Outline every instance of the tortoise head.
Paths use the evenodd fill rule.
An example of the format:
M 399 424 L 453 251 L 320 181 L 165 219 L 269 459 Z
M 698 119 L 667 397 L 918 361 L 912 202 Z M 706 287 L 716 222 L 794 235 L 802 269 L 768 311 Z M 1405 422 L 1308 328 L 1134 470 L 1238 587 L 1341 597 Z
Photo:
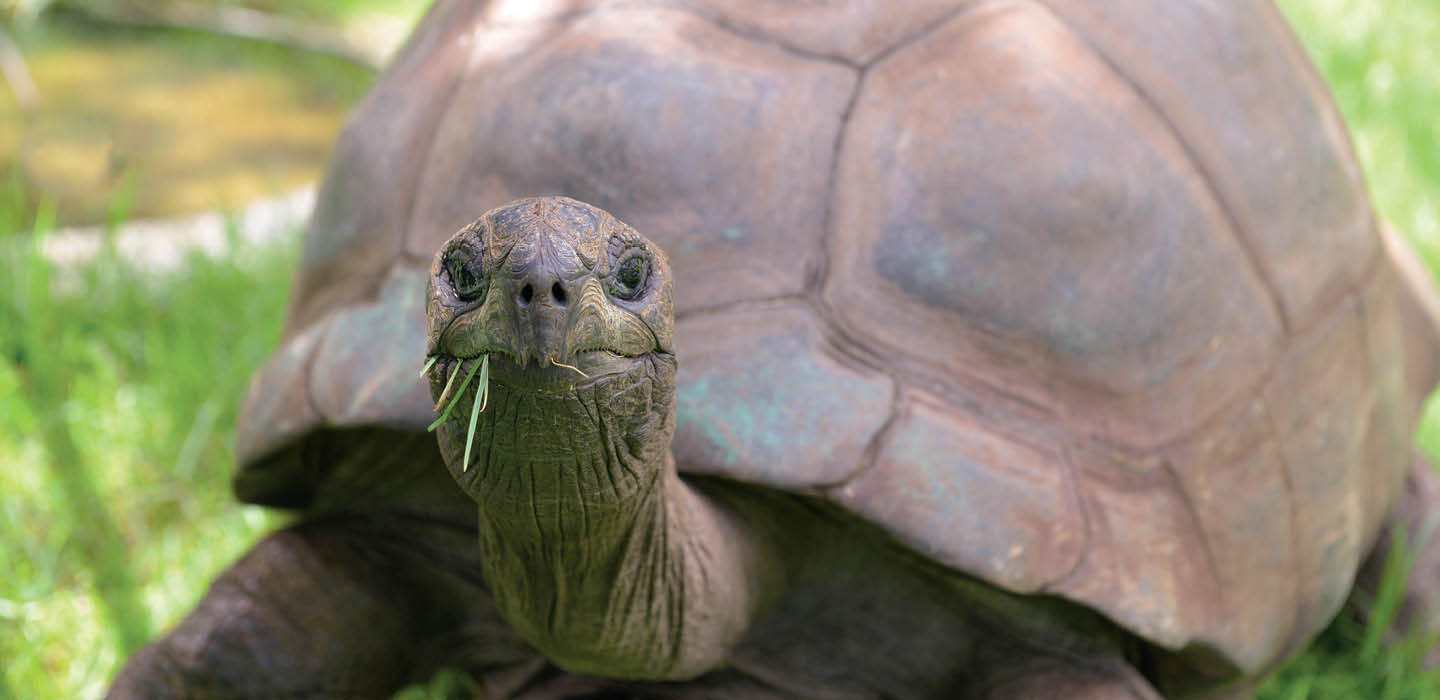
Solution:
M 460 484 L 478 500 L 484 490 L 473 467 L 496 462 L 554 465 L 557 470 L 582 469 L 591 459 L 653 461 L 665 452 L 674 425 L 673 292 L 668 260 L 659 247 L 603 210 L 561 196 L 519 200 L 491 210 L 442 245 L 431 266 L 426 308 L 430 391 L 438 404 L 441 450 Z M 476 443 L 485 455 L 472 461 L 469 454 Z
M 503 356 L 522 371 L 511 379 L 540 391 L 572 386 L 585 375 L 593 379 L 622 370 L 636 358 L 653 352 L 671 354 L 674 320 L 671 276 L 666 256 L 655 244 L 602 210 L 562 196 L 519 200 L 490 211 L 447 241 L 434 258 L 427 295 L 428 352 L 432 356 L 467 358 L 487 354 Z

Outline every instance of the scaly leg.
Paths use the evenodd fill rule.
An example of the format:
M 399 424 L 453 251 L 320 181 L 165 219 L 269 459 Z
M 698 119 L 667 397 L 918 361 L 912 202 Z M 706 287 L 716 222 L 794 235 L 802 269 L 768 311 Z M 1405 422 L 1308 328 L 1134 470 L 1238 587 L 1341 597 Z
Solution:
M 500 682 L 503 696 L 505 669 L 535 670 L 538 656 L 500 621 L 481 579 L 478 557 L 456 559 L 456 552 L 474 551 L 473 531 L 421 517 L 392 514 L 339 515 L 306 522 L 269 536 L 215 581 L 197 608 L 168 635 L 139 651 L 117 677 L 110 698 L 233 697 L 386 697 L 405 684 L 427 678 L 440 666 L 460 667 Z

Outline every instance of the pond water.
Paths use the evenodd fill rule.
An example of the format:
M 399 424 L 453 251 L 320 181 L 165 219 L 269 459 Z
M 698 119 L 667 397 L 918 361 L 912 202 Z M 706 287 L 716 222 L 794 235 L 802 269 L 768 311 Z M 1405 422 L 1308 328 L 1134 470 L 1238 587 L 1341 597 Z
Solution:
M 52 17 L 16 36 L 43 101 L 25 114 L 10 91 L 0 84 L 0 177 L 18 174 L 33 199 L 55 201 L 61 224 L 103 223 L 115 208 L 131 218 L 166 217 L 203 210 L 236 208 L 256 198 L 285 192 L 317 180 L 346 113 L 374 79 L 374 71 L 341 59 L 280 46 L 195 31 L 129 28 L 94 24 L 63 16 Z

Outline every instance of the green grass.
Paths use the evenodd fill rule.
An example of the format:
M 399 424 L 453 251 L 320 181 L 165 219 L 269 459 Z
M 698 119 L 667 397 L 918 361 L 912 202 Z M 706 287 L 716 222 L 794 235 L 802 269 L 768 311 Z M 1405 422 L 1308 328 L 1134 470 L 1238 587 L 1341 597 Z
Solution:
M 296 237 L 265 247 L 239 248 L 226 259 L 191 258 L 180 272 L 153 278 L 107 252 L 92 263 L 61 271 L 38 254 L 38 238 L 16 233 L 33 225 L 43 236 L 52 213 L 42 206 L 38 223 L 16 219 L 23 196 L 12 177 L 0 195 L 0 366 L 0 530 L 5 532 L 0 561 L 0 695 L 8 688 L 18 697 L 71 698 L 98 697 L 123 658 L 193 606 L 212 577 L 276 522 L 273 515 L 234 503 L 227 486 L 233 467 L 232 433 L 239 401 L 249 375 L 276 344 L 291 273 L 297 254 Z
M 1392 630 L 1401 602 L 1404 584 L 1413 565 L 1413 558 L 1406 545 L 1405 533 L 1393 532 L 1392 549 L 1386 561 L 1380 587 L 1370 605 L 1370 620 L 1363 622 L 1348 610 L 1337 617 L 1303 654 L 1291 661 L 1260 690 L 1258 697 L 1264 700 L 1332 699 L 1403 700 L 1440 697 L 1440 669 L 1426 668 L 1425 658 L 1440 636 L 1416 632 L 1406 636 L 1399 636 Z
M 247 378 L 276 344 L 297 249 L 293 238 L 263 247 L 239 246 L 226 259 L 193 258 L 178 272 L 154 278 L 111 256 L 60 270 L 46 262 L 22 231 L 45 231 L 56 216 L 52 206 L 22 216 L 24 195 L 9 177 L 0 179 L 0 533 L 0 697 L 97 698 L 129 652 L 178 620 L 197 600 L 213 576 L 280 520 L 262 509 L 235 504 L 229 492 L 235 415 Z M 1440 4 L 1425 0 L 1281 0 L 1281 4 L 1332 86 L 1353 132 L 1379 212 L 1417 243 L 1429 265 L 1440 270 L 1440 84 L 1428 78 L 1440 63 Z M 1341 617 L 1260 691 L 1265 700 L 1440 697 L 1440 679 L 1420 662 L 1428 639 L 1386 640 L 1382 626 Z M 298 7 L 318 15 L 370 11 L 380 0 L 307 0 Z M 408 699 L 463 693 L 464 679 L 444 675 L 401 694 Z M 1382 623 L 1393 609 L 1406 559 L 1397 557 L 1376 605 Z M 1440 412 L 1429 411 L 1418 438 L 1432 455 L 1440 455 Z M 117 222 L 128 214 L 122 203 L 110 215 Z
M 479 413 L 483 412 L 488 398 L 488 353 L 480 361 L 472 363 L 472 368 L 436 420 L 427 427 L 427 431 L 433 431 L 447 421 L 453 410 L 460 402 L 466 389 L 478 371 L 479 377 L 475 394 L 472 401 L 462 466 L 462 471 L 468 470 Z M 440 399 L 442 403 L 449 395 L 449 390 L 463 363 L 458 361 L 441 393 Z M 437 358 L 432 357 L 425 365 L 422 375 L 429 371 Z M 435 409 L 440 410 L 438 402 Z
M 338 25 L 360 18 L 376 15 L 389 15 L 407 18 L 418 17 L 433 0 L 185 0 L 190 3 L 224 7 L 249 8 L 314 23 Z M 6 3 L 0 3 L 0 18 L 5 18 L 7 13 L 21 17 L 31 17 L 57 9 L 93 6 L 115 5 L 115 0 L 10 0 Z M 158 3 L 167 0 L 151 0 Z

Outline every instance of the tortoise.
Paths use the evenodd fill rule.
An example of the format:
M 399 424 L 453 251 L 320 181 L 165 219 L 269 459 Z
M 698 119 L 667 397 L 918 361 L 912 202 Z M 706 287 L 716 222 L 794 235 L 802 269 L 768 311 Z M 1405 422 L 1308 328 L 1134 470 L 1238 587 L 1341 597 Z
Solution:
M 237 497 L 302 514 L 222 574 L 190 617 L 129 661 L 111 695 L 384 695 L 445 665 L 466 670 L 488 697 L 1140 697 L 1242 694 L 1306 643 L 1345 603 L 1361 565 L 1392 526 L 1410 526 L 1436 489 L 1409 438 L 1437 370 L 1434 299 L 1411 252 L 1378 226 L 1339 113 L 1272 3 L 1017 0 L 805 3 L 753 2 L 534 3 L 438 1 L 346 125 L 324 180 L 278 351 L 254 376 L 237 429 Z

